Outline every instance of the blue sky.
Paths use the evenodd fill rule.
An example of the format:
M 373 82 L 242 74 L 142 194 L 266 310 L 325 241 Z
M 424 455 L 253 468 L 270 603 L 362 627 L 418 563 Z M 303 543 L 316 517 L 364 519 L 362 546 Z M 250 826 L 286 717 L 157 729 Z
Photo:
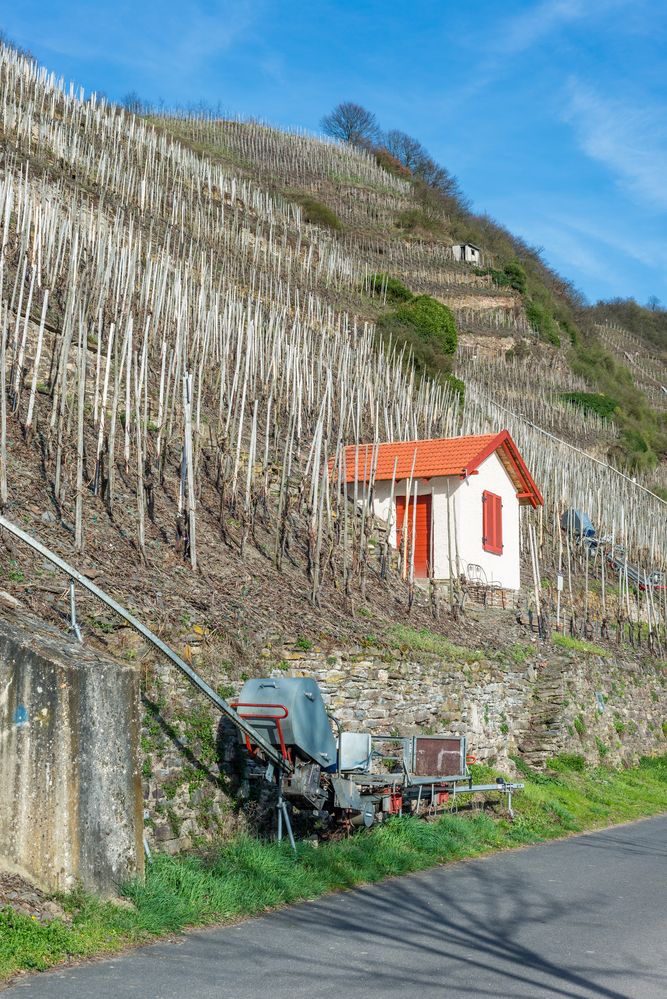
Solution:
M 667 305 L 667 6 L 659 0 L 538 0 L 534 2 L 389 0 L 326 2 L 319 0 L 160 0 L 87 0 L 22 0 L 0 13 L 0 27 L 55 72 L 117 100 L 133 88 L 147 99 L 186 103 L 203 98 L 233 113 L 316 130 L 321 116 L 340 100 L 355 100 L 374 110 L 384 128 L 400 128 L 415 136 L 457 177 L 478 211 L 485 211 L 532 244 L 543 247 L 545 258 L 589 297 L 633 296 L 642 303 L 655 294 Z

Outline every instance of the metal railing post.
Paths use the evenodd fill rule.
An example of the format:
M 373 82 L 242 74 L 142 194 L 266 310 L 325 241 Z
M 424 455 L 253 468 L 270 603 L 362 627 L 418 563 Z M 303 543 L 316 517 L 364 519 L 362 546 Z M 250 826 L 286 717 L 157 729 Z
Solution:
M 76 612 L 76 606 L 75 585 L 74 580 L 70 578 L 69 583 L 70 624 L 70 629 L 80 643 L 83 643 L 83 638 L 77 621 Z

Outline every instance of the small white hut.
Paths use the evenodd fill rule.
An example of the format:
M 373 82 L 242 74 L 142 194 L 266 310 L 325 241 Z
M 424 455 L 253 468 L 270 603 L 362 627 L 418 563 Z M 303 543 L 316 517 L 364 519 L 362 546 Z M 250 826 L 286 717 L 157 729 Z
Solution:
M 535 507 L 543 504 L 543 498 L 508 431 L 504 430 L 496 434 L 390 443 L 352 445 L 345 448 L 343 473 L 349 496 L 353 495 L 355 481 L 357 497 L 363 498 L 371 483 L 374 514 L 387 523 L 391 545 L 402 550 L 405 559 L 414 559 L 415 578 L 449 579 L 452 574 L 485 579 L 489 584 L 515 591 L 520 585 L 519 510 L 524 505 Z M 332 461 L 331 472 L 334 476 L 338 473 Z
M 473 244 L 469 243 L 453 244 L 452 250 L 453 259 L 458 262 L 473 264 L 479 266 L 481 263 L 481 249 Z

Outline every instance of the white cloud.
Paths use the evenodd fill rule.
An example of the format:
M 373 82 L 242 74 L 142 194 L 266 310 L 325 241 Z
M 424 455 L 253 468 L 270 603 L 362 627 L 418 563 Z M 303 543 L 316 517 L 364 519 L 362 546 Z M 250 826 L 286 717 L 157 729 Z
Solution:
M 508 55 L 515 55 L 530 48 L 544 37 L 552 33 L 563 25 L 591 14 L 599 4 L 582 0 L 544 0 L 523 13 L 507 21 L 504 29 L 494 41 L 492 46 L 493 50 Z
M 636 224 L 630 218 L 609 220 L 599 222 L 587 217 L 579 216 L 571 216 L 564 212 L 551 220 L 584 237 L 589 241 L 592 240 L 613 251 L 615 255 L 622 255 L 645 266 L 649 263 L 657 268 L 667 269 L 667 246 L 664 241 L 644 232 L 638 241 Z
M 583 278 L 591 278 L 612 288 L 620 288 L 623 275 L 622 265 L 601 248 L 595 245 L 587 235 L 572 229 L 564 218 L 544 219 L 533 219 L 529 228 L 518 226 L 513 227 L 525 238 L 534 240 L 537 236 L 544 248 L 545 258 L 569 275 L 576 285 L 584 283 Z
M 591 158 L 603 164 L 626 190 L 637 199 L 667 211 L 667 129 L 663 109 L 651 104 L 638 105 L 624 99 L 602 97 L 589 86 L 575 78 L 570 81 L 568 89 L 568 102 L 565 117 L 574 129 L 580 148 Z
M 532 4 L 514 17 L 506 17 L 504 11 L 498 30 L 491 24 L 492 33 L 489 38 L 479 31 L 467 40 L 474 51 L 481 53 L 469 82 L 456 93 L 456 101 L 463 101 L 475 96 L 502 77 L 520 56 L 547 39 L 552 40 L 566 27 L 578 21 L 597 22 L 602 18 L 607 22 L 611 13 L 621 8 L 627 9 L 640 0 L 543 0 Z

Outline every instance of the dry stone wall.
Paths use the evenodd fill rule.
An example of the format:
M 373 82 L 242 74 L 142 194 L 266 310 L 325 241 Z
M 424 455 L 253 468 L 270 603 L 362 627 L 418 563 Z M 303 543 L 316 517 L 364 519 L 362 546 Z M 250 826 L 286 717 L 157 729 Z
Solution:
M 265 661 L 257 664 L 256 675 L 313 676 L 319 683 L 329 707 L 346 729 L 386 733 L 466 733 L 469 751 L 480 761 L 514 773 L 513 755 L 537 767 L 557 753 L 583 754 L 588 761 L 630 765 L 642 755 L 667 751 L 667 672 L 651 658 L 643 662 L 571 652 L 549 645 L 540 648 L 520 644 L 489 659 L 472 655 L 453 659 L 406 650 L 390 654 L 382 649 L 360 648 L 329 650 L 294 648 L 267 651 Z M 149 840 L 159 848 L 173 852 L 240 828 L 247 820 L 248 781 L 244 779 L 235 734 L 221 731 L 213 712 L 165 666 L 156 679 L 144 727 L 145 769 L 144 790 Z M 243 680 L 232 678 L 222 670 L 217 675 L 218 689 L 228 698 L 239 691 Z

